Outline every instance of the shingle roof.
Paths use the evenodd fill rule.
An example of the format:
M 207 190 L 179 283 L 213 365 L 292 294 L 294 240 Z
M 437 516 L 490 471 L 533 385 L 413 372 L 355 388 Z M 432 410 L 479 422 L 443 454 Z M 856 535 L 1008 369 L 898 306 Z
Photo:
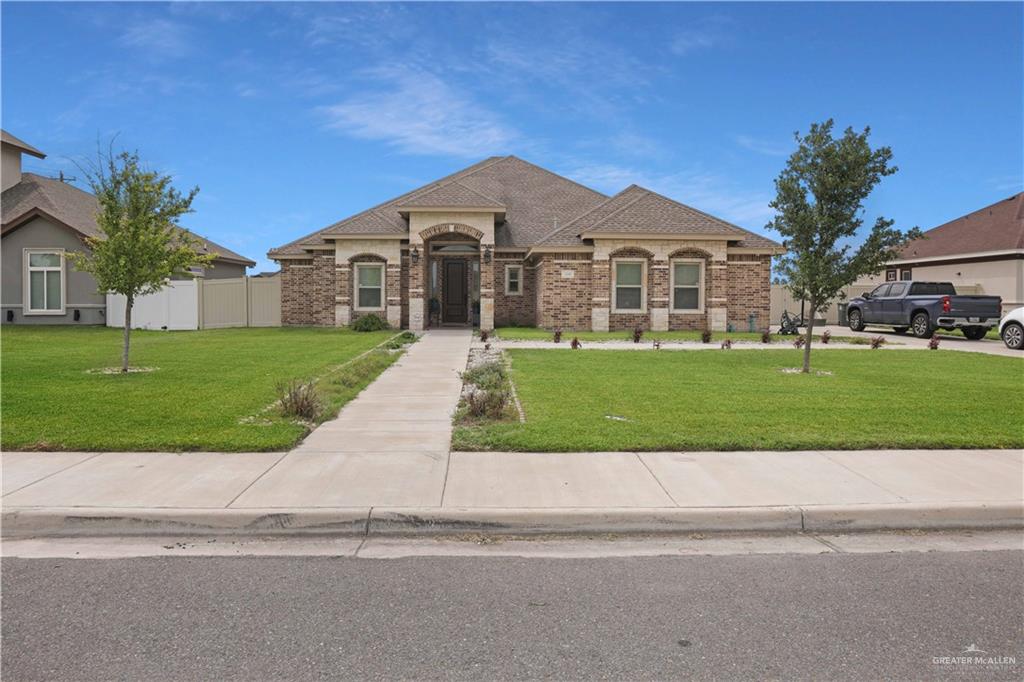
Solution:
M 738 246 L 767 248 L 780 246 L 776 242 L 637 185 L 632 185 L 590 211 L 579 216 L 559 230 L 541 240 L 541 245 L 556 246 L 566 246 L 579 243 L 579 234 L 615 234 L 722 235 L 731 241 L 736 240 Z
M 1010 197 L 926 231 L 922 238 L 909 243 L 900 251 L 900 259 L 907 260 L 922 258 L 931 258 L 972 253 L 1024 249 L 1024 193 L 1018 193 Z
M 663 231 L 667 234 L 692 233 L 734 235 L 740 246 L 779 247 L 775 242 L 640 187 L 632 186 L 611 198 L 592 189 L 514 156 L 493 157 L 270 251 L 269 257 L 303 254 L 306 249 L 323 245 L 334 235 L 359 234 L 408 234 L 408 224 L 398 211 L 399 207 L 480 205 L 480 200 L 489 200 L 494 208 L 505 208 L 505 220 L 496 227 L 495 240 L 497 247 L 578 246 L 583 244 L 578 236 L 582 227 L 591 228 L 600 223 L 604 232 L 608 226 L 617 226 L 616 231 Z
M 23 152 L 42 159 L 46 157 L 45 153 L 23 141 L 5 130 L 0 130 L 0 140 L 3 144 L 7 144 L 15 147 Z
M 470 207 L 504 209 L 504 205 L 497 201 L 481 194 L 457 181 L 452 181 L 415 195 L 404 202 L 404 206 L 421 208 L 440 207 Z
M 85 236 L 94 237 L 100 235 L 95 218 L 98 212 L 98 203 L 95 196 L 70 184 L 31 173 L 23 173 L 21 181 L 5 191 L 0 196 L 2 231 L 5 233 L 21 224 L 25 219 L 38 212 L 43 213 Z M 201 236 L 193 233 L 193 237 L 199 240 L 204 253 L 216 253 L 219 260 L 255 265 L 254 261 Z

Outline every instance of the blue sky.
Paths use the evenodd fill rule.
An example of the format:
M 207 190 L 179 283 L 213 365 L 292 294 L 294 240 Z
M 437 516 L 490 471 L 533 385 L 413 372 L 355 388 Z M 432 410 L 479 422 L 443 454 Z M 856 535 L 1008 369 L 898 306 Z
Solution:
M 792 132 L 832 116 L 840 127 L 871 125 L 874 143 L 891 145 L 901 172 L 885 181 L 869 202 L 869 223 L 878 212 L 896 219 L 900 227 L 931 227 L 1022 189 L 1024 56 L 1022 4 L 283 4 L 55 4 L 3 2 L 2 9 L 2 127 L 49 153 L 47 160 L 28 159 L 29 171 L 78 175 L 73 161 L 95 152 L 97 137 L 139 150 L 150 165 L 173 174 L 179 187 L 202 187 L 187 227 L 256 259 L 267 270 L 266 250 L 490 155 L 513 153 L 610 194 L 635 182 L 764 234 L 774 181 L 792 145 Z

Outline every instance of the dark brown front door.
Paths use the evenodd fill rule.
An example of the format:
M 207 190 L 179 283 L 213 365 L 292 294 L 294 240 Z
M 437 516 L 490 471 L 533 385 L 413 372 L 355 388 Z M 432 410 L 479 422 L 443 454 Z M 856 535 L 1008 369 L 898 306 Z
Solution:
M 444 260 L 443 299 L 443 323 L 468 323 L 468 304 L 466 260 Z

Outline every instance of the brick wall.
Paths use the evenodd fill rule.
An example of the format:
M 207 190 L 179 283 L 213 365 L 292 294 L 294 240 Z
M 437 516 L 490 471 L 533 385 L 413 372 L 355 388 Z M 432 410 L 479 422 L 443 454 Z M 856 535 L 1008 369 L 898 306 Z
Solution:
M 281 260 L 282 325 L 335 326 L 335 267 L 333 251 L 323 255 L 314 255 L 310 259 L 296 260 Z
M 385 258 L 371 254 L 360 254 L 350 258 L 348 268 L 342 272 L 348 273 L 339 283 L 339 296 L 343 296 L 342 291 L 347 292 L 351 302 L 351 311 L 350 324 L 362 317 L 368 315 L 375 315 L 386 320 L 386 310 L 374 311 L 364 311 L 356 310 L 355 269 L 354 264 L 359 263 L 374 263 L 385 264 Z M 384 293 L 385 299 L 389 299 L 397 293 L 393 288 L 399 285 L 398 272 L 393 268 L 385 267 L 385 289 Z
M 495 321 L 495 326 L 534 326 L 536 322 L 536 269 L 530 266 L 522 259 L 503 259 L 495 259 L 494 263 Z M 506 295 L 506 265 L 518 265 L 522 268 L 521 283 L 521 293 L 517 295 Z
M 535 272 L 537 292 L 536 301 L 536 325 L 548 329 L 561 328 L 565 330 L 589 330 L 591 326 L 592 262 L 588 259 L 576 259 L 561 255 L 541 255 L 538 261 L 538 268 Z M 563 273 L 572 273 L 571 278 Z
M 659 284 L 662 273 L 666 279 L 665 287 L 667 290 L 667 271 L 654 268 L 653 254 L 646 250 L 634 247 L 628 247 L 616 250 L 609 255 L 610 261 L 608 292 L 610 298 L 609 331 L 632 330 L 638 327 L 648 331 L 651 327 L 651 316 L 652 298 L 655 287 L 655 272 L 659 272 Z M 646 312 L 627 313 L 615 312 L 615 292 L 611 289 L 614 281 L 615 259 L 641 259 L 646 261 L 646 284 L 645 288 L 646 302 Z
M 711 298 L 712 294 L 712 281 L 720 271 L 711 269 L 711 255 L 706 251 L 690 248 L 675 250 L 668 255 L 670 259 L 684 258 L 689 259 L 700 259 L 704 261 L 704 289 L 703 293 L 704 311 L 700 313 L 683 313 L 669 312 L 669 330 L 679 330 L 692 331 L 697 330 L 702 331 L 710 328 L 708 316 L 708 309 L 712 304 Z M 668 296 L 672 296 L 671 290 Z
M 747 331 L 749 327 L 748 315 L 752 314 L 756 315 L 755 327 L 757 331 L 767 330 L 770 323 L 770 295 L 771 257 L 767 255 L 737 254 L 729 256 L 727 273 L 728 320 L 736 331 Z

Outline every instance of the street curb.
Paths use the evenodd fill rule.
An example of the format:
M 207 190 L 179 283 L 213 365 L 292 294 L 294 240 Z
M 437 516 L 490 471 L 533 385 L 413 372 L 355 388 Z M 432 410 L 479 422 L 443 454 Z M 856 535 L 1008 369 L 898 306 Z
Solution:
M 1001 503 L 971 503 L 694 508 L 547 509 L 435 508 L 244 509 L 122 509 L 100 508 L 19 508 L 2 512 L 2 536 L 6 538 L 26 537 L 188 535 L 343 535 L 356 536 L 481 534 L 504 535 L 557 534 L 566 535 L 728 532 L 838 532 L 882 530 L 938 530 L 969 529 L 982 530 L 1024 528 L 1024 501 Z

